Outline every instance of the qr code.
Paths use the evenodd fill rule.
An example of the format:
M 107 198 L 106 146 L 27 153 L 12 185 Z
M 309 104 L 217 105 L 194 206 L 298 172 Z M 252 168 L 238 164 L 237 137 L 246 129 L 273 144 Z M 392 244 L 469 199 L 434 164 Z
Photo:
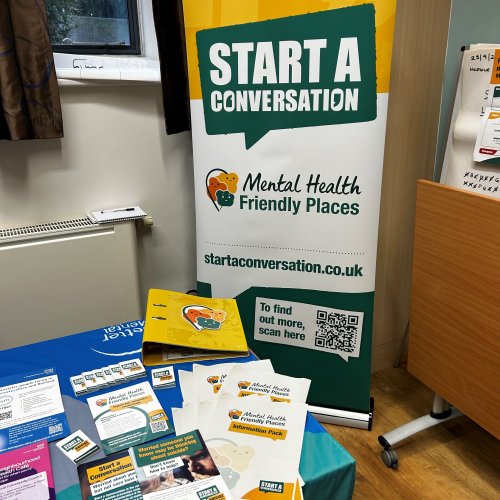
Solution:
M 161 420 L 159 421 L 150 423 L 151 432 L 155 433 L 158 432 L 162 432 L 167 430 L 167 425 L 165 420 Z
M 354 352 L 359 334 L 360 316 L 355 314 L 346 314 L 337 312 L 321 310 L 317 310 L 316 320 L 317 328 L 315 335 L 315 346 L 348 353 Z
M 9 412 L 0 413 L 0 421 L 2 420 L 11 419 L 12 417 L 12 411 L 7 411 Z
M 49 426 L 48 431 L 49 429 L 49 435 L 55 434 L 59 433 L 63 431 L 63 428 L 62 423 L 60 423 L 55 425 Z

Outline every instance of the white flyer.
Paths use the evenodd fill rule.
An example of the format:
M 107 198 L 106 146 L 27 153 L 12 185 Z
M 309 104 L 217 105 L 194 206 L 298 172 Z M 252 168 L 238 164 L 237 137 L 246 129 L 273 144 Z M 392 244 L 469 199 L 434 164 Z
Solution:
M 271 372 L 264 372 L 259 370 L 255 370 L 242 364 L 233 368 L 229 373 L 224 383 L 222 391 L 237 397 L 243 397 L 253 395 L 265 396 L 273 402 L 300 403 L 305 403 L 307 398 L 311 380 L 303 378 L 296 378 Z
M 182 396 L 184 403 L 191 402 L 196 402 L 197 398 L 193 381 L 193 372 L 184 370 L 178 370 L 178 378 Z
M 199 364 L 193 365 L 193 380 L 198 401 L 211 400 L 215 399 L 221 388 L 227 376 L 234 367 L 239 366 L 244 366 L 251 370 L 257 371 L 274 372 L 273 367 L 269 358 L 264 360 L 259 360 L 246 363 L 222 363 L 208 366 Z
M 87 399 L 88 404 L 102 442 L 103 450 L 106 455 L 173 433 L 174 429 L 156 396 L 149 382 L 143 382 L 135 385 L 96 396 Z
M 274 493 L 273 498 L 290 500 L 300 498 L 299 473 L 298 473 L 307 409 L 306 404 L 276 404 L 263 398 L 252 397 L 246 398 L 237 398 L 228 394 L 220 394 L 210 424 L 203 427 L 201 431 L 210 452 L 222 476 L 235 498 L 259 498 L 264 493 Z

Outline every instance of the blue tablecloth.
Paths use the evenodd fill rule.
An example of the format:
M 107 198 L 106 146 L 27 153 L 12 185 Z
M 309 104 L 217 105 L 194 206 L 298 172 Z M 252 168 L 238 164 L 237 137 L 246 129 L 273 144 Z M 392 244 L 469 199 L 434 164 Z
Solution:
M 0 377 L 48 367 L 55 367 L 58 374 L 65 409 L 71 433 L 81 429 L 100 446 L 100 440 L 86 401 L 86 396 L 76 398 L 69 382 L 70 376 L 125 360 L 140 357 L 144 321 L 140 320 L 11 349 L 0 352 Z M 300 473 L 305 482 L 304 495 L 306 500 L 341 500 L 351 498 L 355 480 L 355 461 L 325 430 L 312 416 L 308 415 L 305 431 L 300 466 Z M 76 466 L 69 460 L 51 442 L 51 457 L 58 500 L 77 500 L 81 499 Z M 157 397 L 172 420 L 171 408 L 182 406 L 181 393 L 178 386 L 174 389 L 165 389 L 156 391 Z M 174 364 L 176 370 L 191 370 L 191 363 Z M 226 361 L 245 362 L 255 358 L 250 356 Z M 146 380 L 142 378 L 116 387 L 122 387 Z M 89 461 L 105 456 L 100 452 L 87 459 Z M 148 379 L 151 382 L 151 368 L 147 367 Z M 100 391 L 104 393 L 116 389 L 113 387 Z M 203 364 L 214 364 L 222 361 L 212 361 Z M 99 394 L 93 391 L 92 396 Z

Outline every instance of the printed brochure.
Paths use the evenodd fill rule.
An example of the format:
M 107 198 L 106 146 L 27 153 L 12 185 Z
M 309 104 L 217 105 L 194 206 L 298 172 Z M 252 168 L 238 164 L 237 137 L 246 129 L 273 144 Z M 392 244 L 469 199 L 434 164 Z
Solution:
M 82 500 L 142 500 L 139 485 L 136 474 L 129 455 L 127 451 L 123 451 L 112 456 L 100 459 L 83 464 L 78 467 L 78 473 Z
M 5 500 L 15 499 L 20 500 L 37 499 L 52 500 L 56 499 L 53 477 L 48 444 L 47 440 L 43 440 L 36 443 L 4 453 L 0 455 L 0 499 Z
M 198 430 L 196 430 L 164 441 L 134 447 L 130 451 L 140 485 L 141 492 L 145 500 L 228 500 L 233 498 Z
M 45 439 L 52 441 L 67 436 L 69 432 L 60 390 L 58 378 L 54 368 L 48 368 L 37 371 L 13 375 L 0 379 L 0 453 Z
M 142 351 L 144 364 L 153 365 L 234 357 L 248 355 L 248 348 L 237 305 L 235 299 L 206 298 L 164 290 L 150 289 L 148 297 Z
M 264 396 L 274 402 L 286 402 L 305 403 L 311 383 L 309 379 L 289 377 L 285 375 L 269 372 L 265 372 L 258 370 L 254 370 L 246 365 L 240 364 L 232 369 L 229 373 L 223 385 L 222 390 L 237 397 L 244 397 L 253 395 Z
M 135 385 L 89 398 L 87 400 L 102 443 L 103 450 L 106 455 L 173 433 L 174 429 L 156 396 L 149 382 L 144 382 Z
M 306 404 L 292 403 L 286 404 L 274 403 L 264 398 L 255 396 L 240 398 L 227 394 L 221 394 L 218 399 L 210 422 L 199 421 L 201 432 L 212 456 L 232 494 L 236 498 L 266 498 L 263 493 L 273 493 L 271 499 L 290 500 L 301 497 L 298 472 L 307 410 Z
M 202 365 L 193 365 L 193 382 L 198 401 L 215 400 L 225 381 L 232 369 L 240 366 L 245 369 L 251 371 L 251 373 L 274 372 L 271 360 L 266 359 L 264 360 L 259 360 L 246 363 L 222 363 L 215 365 L 208 366 Z
M 193 364 L 193 371 L 178 370 L 179 383 L 184 404 L 190 402 L 195 402 L 214 399 L 216 398 L 227 375 L 232 368 L 241 363 L 233 363 L 232 362 L 206 366 L 204 365 Z M 241 364 L 245 366 L 253 366 L 257 369 L 272 373 L 274 370 L 270 360 L 259 360 Z

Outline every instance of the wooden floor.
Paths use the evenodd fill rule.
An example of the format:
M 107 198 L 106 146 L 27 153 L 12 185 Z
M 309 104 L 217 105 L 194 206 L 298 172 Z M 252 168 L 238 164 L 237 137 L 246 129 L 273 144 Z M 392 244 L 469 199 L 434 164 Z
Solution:
M 461 417 L 425 430 L 397 446 L 399 469 L 386 468 L 380 457 L 381 447 L 377 440 L 378 436 L 429 412 L 432 407 L 433 394 L 403 368 L 383 370 L 372 376 L 372 394 L 375 400 L 373 427 L 371 431 L 328 425 L 327 429 L 334 437 L 356 460 L 356 480 L 353 499 L 431 499 L 435 500 L 500 499 L 500 442 L 466 417 Z

